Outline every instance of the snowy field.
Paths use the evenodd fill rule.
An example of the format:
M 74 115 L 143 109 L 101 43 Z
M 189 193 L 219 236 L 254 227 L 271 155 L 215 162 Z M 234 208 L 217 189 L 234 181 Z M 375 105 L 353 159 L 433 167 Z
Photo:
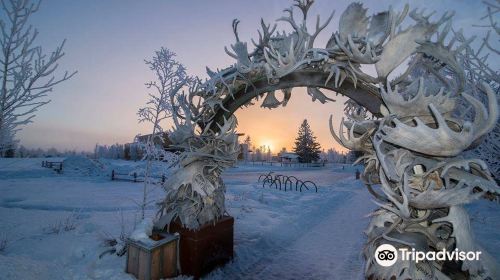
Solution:
M 354 180 L 354 167 L 286 168 L 274 166 L 240 166 L 229 170 L 223 175 L 227 188 L 226 202 L 228 211 L 235 219 L 235 256 L 234 261 L 208 275 L 205 279 L 363 279 L 363 259 L 360 253 L 364 242 L 363 231 L 370 220 L 365 216 L 376 207 L 361 182 Z M 5 279 L 134 279 L 124 272 L 126 258 L 113 255 L 98 256 L 106 249 L 101 245 L 103 238 L 119 236 L 121 232 L 130 232 L 139 214 L 136 202 L 142 198 L 142 184 L 110 180 L 111 170 L 130 172 L 141 167 L 141 163 L 107 160 L 97 162 L 78 158 L 68 158 L 65 162 L 63 175 L 41 166 L 42 159 L 0 159 L 0 245 L 6 240 L 5 248 L 0 247 L 0 278 Z M 476 236 L 480 242 L 496 259 L 500 260 L 500 207 L 498 203 L 481 201 L 469 208 Z M 313 191 L 295 192 L 264 188 L 257 181 L 259 175 L 270 170 L 316 182 L 319 187 L 318 194 Z M 160 199 L 162 191 L 158 188 L 155 192 Z M 154 213 L 150 208 L 148 215 Z M 64 159 L 49 159 L 55 161 Z

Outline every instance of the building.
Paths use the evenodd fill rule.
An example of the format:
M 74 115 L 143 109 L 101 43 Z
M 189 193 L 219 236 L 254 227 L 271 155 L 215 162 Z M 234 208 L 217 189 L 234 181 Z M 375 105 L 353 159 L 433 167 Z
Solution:
M 140 160 L 143 156 L 143 152 L 140 143 L 146 143 L 151 134 L 145 135 L 139 135 L 134 138 L 134 142 L 125 144 L 124 149 L 125 159 L 130 160 Z M 163 132 L 157 135 L 162 138 L 156 137 L 153 140 L 156 146 L 163 146 L 164 151 L 175 152 L 179 151 L 179 149 L 172 147 L 172 143 L 168 137 L 167 132 Z
M 153 139 L 154 144 L 157 145 L 163 145 L 164 149 L 166 150 L 170 150 L 172 149 L 171 144 L 172 146 L 172 143 L 168 137 L 168 136 L 167 132 L 163 132 L 158 134 L 159 137 L 155 137 L 155 139 Z M 152 134 L 149 134 L 145 135 L 139 135 L 135 137 L 135 141 L 134 142 L 146 143 L 151 135 Z M 162 141 L 160 139 L 160 136 L 163 141 L 163 144 Z
M 295 153 L 291 152 L 283 152 L 279 154 L 279 161 L 283 163 L 298 163 L 299 161 L 299 155 Z

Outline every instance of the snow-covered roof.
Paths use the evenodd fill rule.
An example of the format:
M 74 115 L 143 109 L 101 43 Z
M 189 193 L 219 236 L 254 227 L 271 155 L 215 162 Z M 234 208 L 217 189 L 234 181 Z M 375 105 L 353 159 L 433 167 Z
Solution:
M 282 158 L 288 158 L 292 159 L 299 158 L 299 155 L 295 153 L 291 152 L 284 152 L 286 153 L 281 153 L 279 156 Z

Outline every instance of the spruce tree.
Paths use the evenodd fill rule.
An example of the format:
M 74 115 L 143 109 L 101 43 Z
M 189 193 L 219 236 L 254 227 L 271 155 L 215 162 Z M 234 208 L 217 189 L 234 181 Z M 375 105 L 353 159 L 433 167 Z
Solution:
M 312 131 L 306 119 L 305 119 L 301 125 L 299 129 L 297 139 L 296 137 L 295 143 L 294 152 L 297 153 L 300 159 L 300 162 L 308 163 L 316 161 L 320 158 L 321 148 L 320 144 L 316 141 L 316 137 L 314 136 Z

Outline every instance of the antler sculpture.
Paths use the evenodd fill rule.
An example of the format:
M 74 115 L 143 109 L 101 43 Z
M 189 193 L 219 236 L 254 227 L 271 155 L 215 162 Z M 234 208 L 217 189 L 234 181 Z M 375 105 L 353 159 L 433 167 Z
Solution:
M 352 61 L 374 64 L 377 70 L 377 77 L 360 74 L 356 66 L 352 68 L 359 80 L 374 83 L 378 81 L 383 104 L 381 108 L 382 119 L 370 119 L 356 111 L 352 103 L 346 104 L 347 121 L 342 118 L 338 136 L 335 132 L 330 117 L 330 128 L 333 138 L 346 148 L 365 153 L 357 162 L 364 162 L 366 166 L 362 177 L 381 208 L 372 213 L 372 220 L 366 232 L 368 239 L 364 252 L 367 261 L 365 275 L 374 279 L 451 279 L 442 269 L 451 262 L 427 261 L 423 264 L 399 259 L 392 267 L 382 267 L 376 263 L 374 257 L 375 249 L 386 242 L 397 248 L 414 248 L 421 251 L 446 250 L 476 251 L 481 248 L 473 239 L 470 227 L 470 219 L 462 205 L 483 197 L 498 198 L 500 190 L 488 171 L 487 165 L 481 160 L 460 158 L 463 152 L 478 145 L 482 138 L 497 125 L 499 112 L 496 95 L 486 83 L 479 84 L 488 105 L 484 105 L 480 100 L 465 92 L 464 70 L 459 58 L 472 40 L 461 39 L 461 44 L 454 49 L 453 42 L 459 39 L 453 37 L 448 45 L 443 44 L 451 26 L 451 14 L 444 14 L 437 22 L 431 22 L 430 16 L 414 10 L 409 15 L 417 23 L 398 32 L 391 26 L 401 24 L 407 12 L 407 7 L 396 16 L 392 10 L 369 18 L 360 4 L 351 4 L 341 17 L 339 31 L 330 41 L 332 51 L 338 55 L 342 52 Z M 482 249 L 484 256 L 480 261 L 464 261 L 460 268 L 472 279 L 496 278 L 500 277 L 491 257 Z M 380 29 L 378 45 L 371 45 L 367 29 L 368 23 L 385 24 L 386 29 Z M 412 60 L 405 72 L 391 82 L 386 78 L 409 56 Z M 475 113 L 469 121 L 456 112 L 459 104 L 468 104 L 468 110 Z M 435 43 L 428 39 L 440 29 Z M 378 192 L 372 187 L 377 184 L 381 185 Z M 347 127 L 347 138 L 343 133 Z M 417 73 L 431 73 L 422 76 Z
M 291 32 L 276 31 L 276 25 L 261 23 L 258 42 L 252 41 L 255 48 L 249 51 L 249 44 L 241 41 L 237 28 L 240 21 L 234 20 L 233 26 L 236 42 L 225 51 L 237 61 L 233 66 L 215 71 L 207 70 L 209 79 L 203 82 L 194 79 L 187 94 L 172 97 L 175 128 L 169 137 L 183 151 L 179 158 L 179 168 L 165 185 L 167 195 L 160 208 L 158 225 L 162 227 L 177 217 L 186 227 L 195 229 L 205 223 L 215 221 L 224 214 L 224 185 L 220 176 L 223 170 L 235 162 L 239 151 L 235 131 L 236 121 L 234 117 L 223 119 L 234 111 L 234 106 L 249 106 L 253 98 L 265 97 L 262 106 L 270 109 L 287 104 L 295 84 L 279 83 L 299 73 L 319 73 L 325 80 L 323 85 L 307 85 L 309 96 L 321 102 L 333 101 L 317 88 L 333 84 L 340 92 L 346 81 L 360 94 L 371 96 L 383 103 L 373 119 L 354 100 L 346 103 L 346 119 L 342 119 L 338 135 L 330 122 L 331 135 L 346 148 L 364 153 L 357 162 L 366 164 L 362 178 L 380 206 L 371 216 L 364 253 L 366 261 L 365 276 L 374 279 L 451 279 L 446 267 L 457 263 L 429 261 L 417 263 L 400 259 L 392 267 L 382 267 L 375 262 L 374 253 L 379 244 L 389 243 L 398 248 L 415 248 L 422 251 L 451 250 L 475 250 L 479 247 L 472 237 L 467 214 L 462 205 L 483 197 L 496 198 L 500 192 L 485 163 L 479 160 L 463 158 L 464 151 L 474 148 L 498 122 L 498 106 L 495 94 L 488 85 L 478 81 L 499 81 L 498 73 L 487 68 L 486 59 L 480 58 L 470 45 L 471 39 L 466 39 L 461 32 L 450 32 L 452 13 L 446 13 L 437 19 L 416 10 L 410 11 L 408 5 L 398 12 L 391 9 L 368 17 L 361 3 L 353 3 L 340 15 L 338 32 L 332 33 L 326 47 L 315 47 L 315 40 L 331 21 L 333 14 L 322 24 L 318 16 L 314 33 L 307 32 L 307 20 L 313 0 L 296 0 L 280 20 L 290 25 Z M 463 275 L 473 279 L 500 279 L 494 264 L 484 250 L 482 259 L 474 263 L 462 262 Z M 362 64 L 373 65 L 377 73 L 364 73 Z M 284 91 L 284 100 L 276 99 L 275 90 Z M 299 23 L 293 16 L 297 8 L 303 16 Z M 405 66 L 408 59 L 409 63 L 399 76 L 389 79 Z M 258 94 L 240 99 L 256 89 Z M 230 103 L 240 98 L 239 104 Z
M 464 87 L 459 82 L 455 88 L 448 86 L 453 83 L 440 83 L 444 87 L 436 91 L 435 86 L 427 78 L 409 75 L 400 79 L 400 85 L 392 88 L 388 81 L 380 85 L 380 91 L 384 104 L 381 110 L 383 118 L 372 120 L 356 117 L 342 122 L 338 137 L 330 123 L 332 136 L 346 148 L 364 152 L 365 156 L 360 159 L 367 165 L 362 178 L 374 194 L 380 209 L 372 213 L 372 221 L 367 231 L 368 241 L 364 251 L 367 262 L 365 274 L 376 279 L 400 278 L 451 279 L 441 270 L 446 263 L 430 261 L 418 265 L 414 262 L 399 260 L 392 267 L 382 267 L 376 263 L 374 257 L 375 250 L 380 244 L 388 243 L 398 248 L 414 248 L 421 251 L 446 250 L 476 251 L 481 248 L 473 239 L 470 227 L 470 219 L 462 205 L 483 197 L 494 197 L 500 195 L 500 190 L 491 176 L 485 163 L 476 159 L 463 159 L 459 156 L 466 150 L 474 147 L 481 138 L 496 126 L 499 114 L 496 95 L 485 82 L 480 86 L 487 97 L 488 108 L 479 100 L 464 92 L 450 92 Z M 463 261 L 461 269 L 471 277 L 492 278 L 499 277 L 491 257 L 482 249 L 483 259 L 478 261 Z M 441 57 L 441 64 L 450 64 L 460 50 L 440 48 L 438 55 L 434 49 L 429 55 L 434 60 L 413 64 L 434 63 Z M 474 113 L 472 121 L 457 117 L 456 110 L 458 101 L 466 102 Z M 413 12 L 412 17 L 417 20 L 417 25 L 430 25 L 421 30 L 434 30 L 449 17 L 445 15 L 438 23 L 430 24 L 427 17 Z M 414 48 L 409 54 L 425 59 L 416 52 L 425 52 L 427 48 Z M 377 65 L 395 65 L 393 59 L 386 63 L 382 54 Z M 380 70 L 378 78 L 386 78 L 387 70 Z M 373 184 L 380 184 L 381 193 L 373 191 Z M 452 62 L 448 71 L 456 70 L 458 64 Z M 348 138 L 344 136 L 343 127 L 348 127 Z M 441 76 L 434 79 L 438 81 L 447 79 Z M 421 45 L 431 45 L 431 42 L 420 42 Z M 461 78 L 462 73 L 453 76 Z M 393 46 L 390 40 L 387 45 Z M 379 69 L 389 69 L 385 66 Z

